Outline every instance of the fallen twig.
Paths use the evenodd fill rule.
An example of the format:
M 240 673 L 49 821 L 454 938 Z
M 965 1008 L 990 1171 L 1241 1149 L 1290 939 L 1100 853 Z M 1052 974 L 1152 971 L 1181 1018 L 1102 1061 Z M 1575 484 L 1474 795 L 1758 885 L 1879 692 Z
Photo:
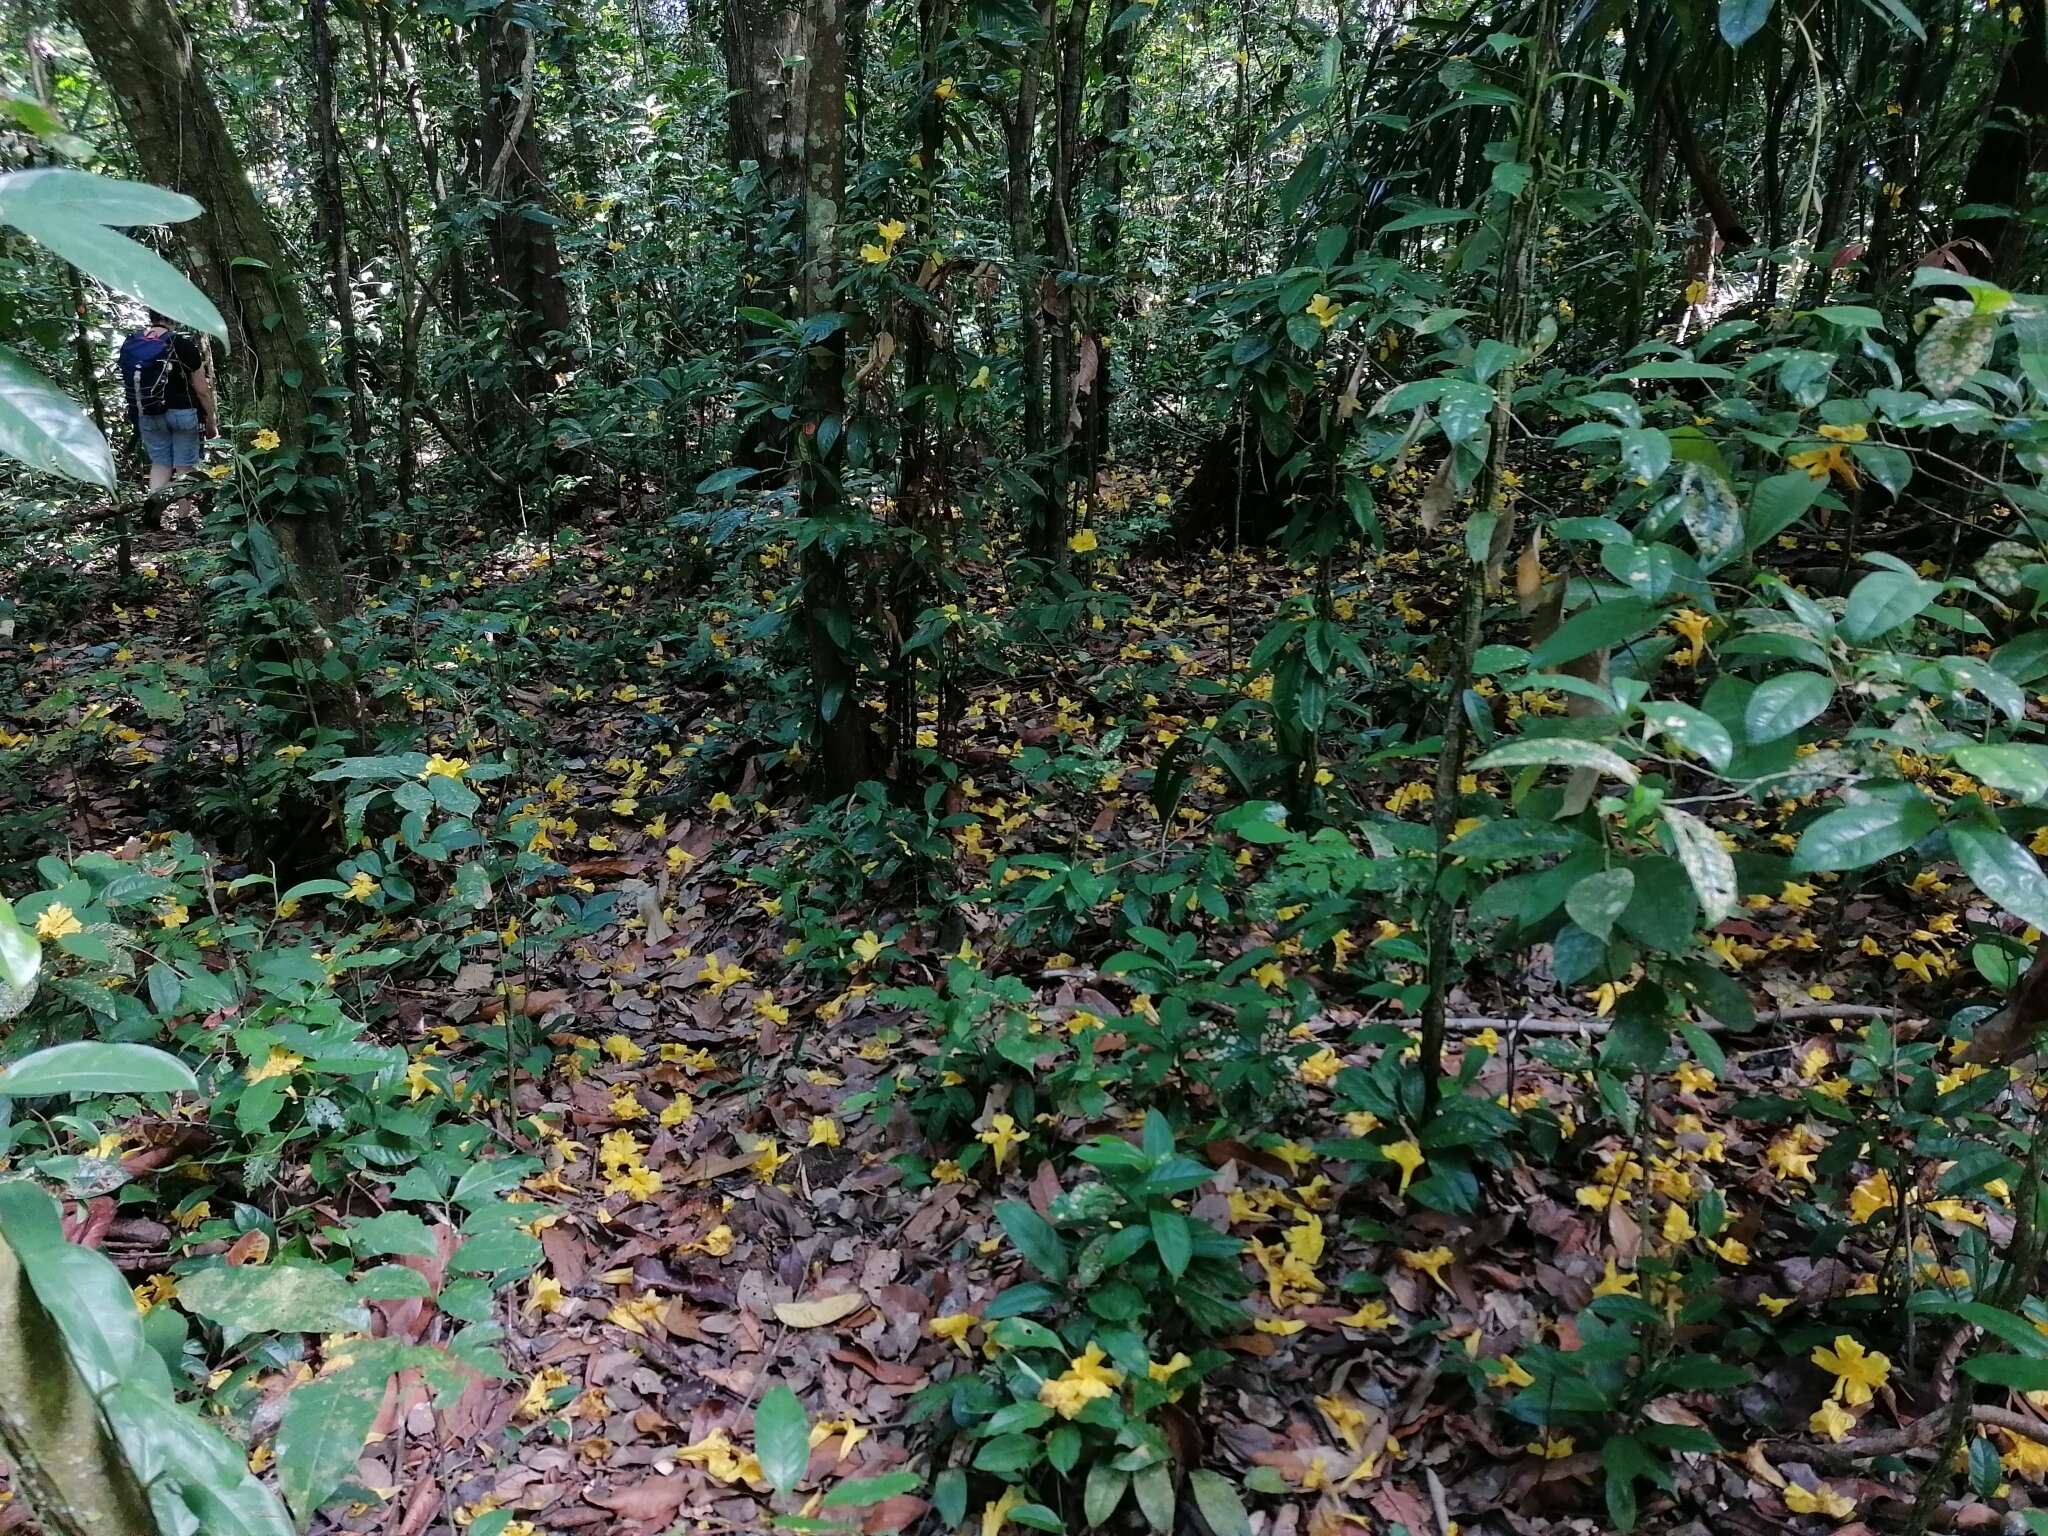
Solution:
M 1448 1018 L 1446 1027 L 1459 1032 L 1476 1032 L 1490 1028 L 1501 1031 L 1552 1035 L 1605 1034 L 1614 1022 L 1606 1017 L 1565 1018 L 1472 1016 Z M 1821 1018 L 1894 1018 L 1906 1016 L 1907 1010 L 1889 1006 L 1818 1003 L 1757 1012 L 1754 1022 L 1763 1024 Z M 1711 1019 L 1698 1026 L 1708 1033 L 1727 1033 L 1730 1027 Z
M 1793 1454 L 1839 1464 L 1926 1447 L 1939 1439 L 1949 1419 L 1946 1411 L 1935 1411 L 1893 1430 L 1855 1437 L 1835 1443 L 1819 1440 L 1781 1440 L 1770 1443 L 1770 1452 L 1782 1456 Z M 2048 1439 L 2048 1422 L 2007 1409 L 1982 1404 L 1971 1406 L 1970 1417 L 1976 1424 L 2010 1431 L 2032 1439 Z

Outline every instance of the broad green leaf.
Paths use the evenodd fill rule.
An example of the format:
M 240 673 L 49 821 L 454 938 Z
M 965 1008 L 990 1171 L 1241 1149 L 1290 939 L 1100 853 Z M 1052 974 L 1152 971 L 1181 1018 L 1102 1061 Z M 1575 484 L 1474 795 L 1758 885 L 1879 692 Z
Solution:
M 1773 0 L 1719 0 L 1718 28 L 1725 41 L 1732 47 L 1740 47 L 1759 32 L 1769 18 Z
M 1083 1514 L 1088 1526 L 1092 1528 L 1105 1526 L 1122 1501 L 1130 1483 L 1130 1474 L 1115 1468 L 1105 1459 L 1091 1465 L 1084 1485 Z
M 371 1218 L 350 1223 L 345 1230 L 352 1250 L 362 1256 L 403 1255 L 432 1258 L 438 1254 L 437 1240 L 421 1219 L 411 1212 L 392 1210 Z
M 1964 1363 L 1962 1370 L 1976 1381 L 2026 1392 L 2048 1390 L 2048 1360 L 2005 1354 L 1988 1354 L 1978 1356 Z
M 1857 583 L 1848 598 L 1840 630 L 1853 644 L 1868 644 L 1912 620 L 1941 594 L 1941 584 L 1906 573 L 1887 569 L 1868 574 Z
M 1185 1273 L 1192 1256 L 1192 1236 L 1186 1217 L 1169 1207 L 1155 1206 L 1149 1214 L 1154 1243 L 1162 1264 L 1171 1276 L 1177 1279 Z
M 1470 221 L 1478 217 L 1472 209 L 1451 207 L 1428 207 L 1414 210 L 1398 217 L 1381 226 L 1381 233 L 1392 233 L 1410 229 Z
M 1795 732 L 1824 712 L 1832 699 L 1834 685 L 1828 678 L 1818 673 L 1795 671 L 1774 676 L 1758 686 L 1745 705 L 1744 722 L 1751 745 L 1762 745 Z
M 75 1041 L 48 1047 L 23 1057 L 0 1072 L 0 1097 L 194 1091 L 199 1086 L 192 1072 L 176 1058 L 154 1047 L 95 1041 Z
M 31 469 L 114 490 L 117 485 L 112 455 L 104 436 L 71 399 L 48 382 L 15 351 L 0 346 L 0 452 Z
M 1726 769 L 1734 754 L 1734 742 L 1727 729 L 1711 716 L 1691 706 L 1661 700 L 1644 704 L 1643 711 L 1645 720 L 1652 730 L 1669 738 L 1716 769 Z
M 1960 821 L 1951 821 L 1946 828 L 1950 845 L 1963 869 L 1982 894 L 2008 912 L 2040 930 L 2048 930 L 2048 882 L 2034 856 L 2002 832 Z
M 1610 748 L 1574 738 L 1560 737 L 1522 737 L 1508 742 L 1474 760 L 1469 766 L 1474 770 L 1535 765 L 1550 765 L 1593 770 L 1631 784 L 1637 783 L 1638 774 L 1634 766 Z
M 765 1394 L 756 1409 L 754 1427 L 755 1453 L 771 1485 L 784 1497 L 793 1491 L 804 1476 L 809 1457 L 809 1427 L 805 1411 L 791 1388 L 780 1383 Z
M 390 1372 L 371 1368 L 349 1367 L 304 1383 L 289 1394 L 274 1442 L 279 1484 L 292 1511 L 302 1527 L 352 1472 L 380 1410 Z
M 1938 400 L 1949 398 L 1989 361 L 1997 336 L 1998 322 L 1996 314 L 1973 311 L 1965 313 L 1950 313 L 1935 321 L 1922 337 L 1914 360 L 1920 383 Z
M 308 1263 L 282 1263 L 268 1266 L 218 1266 L 181 1279 L 177 1298 L 186 1311 L 222 1325 L 236 1337 L 260 1331 L 293 1333 L 358 1331 L 369 1327 L 369 1315 L 356 1298 L 345 1276 L 332 1269 Z
M 1573 614 L 1531 652 L 1530 670 L 1548 670 L 1563 662 L 1612 646 L 1650 630 L 1662 621 L 1662 609 L 1640 599 L 1631 598 L 1599 603 Z
M 41 947 L 39 941 L 19 923 L 7 898 L 0 897 L 0 982 L 17 991 L 25 991 L 36 981 L 41 965 Z
M 50 212 L 113 226 L 131 227 L 185 222 L 200 215 L 203 206 L 188 196 L 144 183 L 117 179 L 63 167 L 41 167 L 0 177 L 0 220 L 11 222 L 14 214 L 22 210 Z
M 1951 755 L 1964 772 L 1994 788 L 2014 794 L 2031 804 L 2048 794 L 2048 747 L 2008 744 L 1960 746 Z
M 837 1484 L 824 1495 L 820 1502 L 821 1508 L 834 1509 L 857 1507 L 877 1503 L 914 1491 L 921 1485 L 921 1479 L 915 1472 L 904 1470 L 871 1477 L 850 1479 Z
M 1141 1513 L 1155 1532 L 1169 1532 L 1173 1529 L 1176 1500 L 1173 1480 L 1169 1466 L 1162 1463 L 1147 1467 L 1133 1476 L 1133 1487 Z
M 1055 1228 L 1029 1204 L 1013 1200 L 998 1203 L 995 1208 L 997 1219 L 1021 1254 L 1048 1280 L 1056 1284 L 1065 1282 L 1069 1269 L 1066 1247 Z
M 109 287 L 225 342 L 227 327 L 214 306 L 194 284 L 153 251 L 91 217 L 57 204 L 8 205 L 2 218 L 36 242 Z
M 1220 1473 L 1204 1468 L 1189 1473 L 1188 1483 L 1195 1505 L 1214 1536 L 1251 1536 L 1252 1528 L 1248 1513 L 1235 1486 Z
M 1630 475 L 1645 483 L 1657 481 L 1672 461 L 1671 441 L 1662 430 L 1651 427 L 1624 429 L 1618 436 L 1623 465 Z
M 1727 918 L 1737 905 L 1737 880 L 1732 858 L 1706 823 L 1680 808 L 1666 804 L 1661 813 L 1672 838 L 1674 852 L 1689 877 L 1700 902 L 1705 927 L 1711 929 Z
M 1633 897 L 1636 883 L 1634 874 L 1628 868 L 1616 868 L 1587 875 L 1575 883 L 1565 899 L 1565 909 L 1574 922 L 1600 940 L 1606 940 L 1614 924 L 1627 909 Z
M 1933 830 L 1939 819 L 1931 803 L 1917 795 L 1904 799 L 1878 799 L 1847 806 L 1819 817 L 1802 832 L 1791 866 L 1795 872 L 1848 870 L 1866 867 L 1910 847 Z

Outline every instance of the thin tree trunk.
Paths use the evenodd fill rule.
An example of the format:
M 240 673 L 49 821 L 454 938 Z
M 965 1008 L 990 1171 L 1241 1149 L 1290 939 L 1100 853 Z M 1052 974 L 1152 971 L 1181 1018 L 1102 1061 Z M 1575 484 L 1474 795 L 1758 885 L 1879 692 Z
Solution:
M 1043 383 L 1044 324 L 1032 206 L 1032 171 L 1043 57 L 1051 35 L 1056 0 L 1039 0 L 1037 30 L 1020 51 L 1018 93 L 1006 112 L 1004 122 L 1007 155 L 1006 204 L 1013 281 L 1019 308 L 1019 348 L 1022 450 L 1026 459 L 1036 459 L 1046 447 Z
M 799 311 L 807 317 L 833 309 L 845 183 L 845 121 L 847 0 L 807 0 L 802 70 L 804 176 L 798 277 Z M 827 795 L 843 795 L 871 775 L 872 741 L 858 687 L 858 666 L 851 646 L 854 620 L 849 554 L 843 539 L 816 537 L 806 549 L 803 620 L 812 673 L 814 729 L 820 784 Z M 799 483 L 802 514 L 815 527 L 861 515 L 847 503 L 841 478 L 845 457 L 845 335 L 842 328 L 805 349 L 799 433 Z
M 318 172 L 317 191 L 328 262 L 330 291 L 338 325 L 343 386 L 349 390 L 349 433 L 358 515 L 367 518 L 376 507 L 375 482 L 369 455 L 370 433 L 355 309 L 353 280 L 341 179 L 338 130 L 335 119 L 334 42 L 327 20 L 327 0 L 307 0 L 306 10 L 314 81 L 313 139 Z
M 802 222 L 806 104 L 802 66 L 806 19 L 789 0 L 722 0 L 720 38 L 727 79 L 727 144 L 730 167 L 743 189 L 752 178 L 754 216 L 743 215 L 733 238 L 745 250 L 738 306 L 780 312 L 797 275 L 790 269 L 785 233 Z M 771 470 L 786 464 L 791 453 L 789 420 L 762 412 L 746 421 L 733 454 L 738 464 Z M 754 392 L 774 399 L 781 395 L 781 382 L 764 359 L 771 331 L 744 320 L 739 327 L 737 377 Z
M 1449 853 L 1468 736 L 1463 697 L 1471 682 L 1472 661 L 1480 636 L 1493 552 L 1483 559 L 1466 562 L 1460 627 L 1449 672 L 1432 816 L 1436 852 L 1425 922 L 1428 990 L 1420 1023 L 1420 1068 L 1425 1118 L 1434 1113 L 1440 1090 L 1457 898 L 1448 887 L 1454 862 Z M 1518 157 L 1535 171 L 1528 186 L 1507 213 L 1495 300 L 1494 331 L 1512 347 L 1526 346 L 1526 308 L 1535 268 L 1534 232 L 1541 221 L 1545 188 L 1544 145 L 1548 130 L 1551 54 L 1555 41 L 1557 0 L 1538 0 L 1525 51 L 1526 99 Z M 1475 487 L 1475 516 L 1494 515 L 1493 550 L 1504 551 L 1508 511 L 1503 504 L 1504 479 L 1519 367 L 1510 362 L 1494 380 L 1494 406 L 1485 459 Z

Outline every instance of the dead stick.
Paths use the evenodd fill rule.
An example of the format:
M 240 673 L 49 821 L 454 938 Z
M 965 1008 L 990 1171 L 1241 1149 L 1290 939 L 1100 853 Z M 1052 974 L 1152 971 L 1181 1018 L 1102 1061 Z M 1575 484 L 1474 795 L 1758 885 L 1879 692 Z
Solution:
M 1578 1019 L 1526 1017 L 1522 1018 L 1471 1016 L 1446 1019 L 1447 1028 L 1462 1032 L 1476 1032 L 1490 1028 L 1503 1031 L 1516 1030 L 1526 1034 L 1574 1035 L 1583 1033 L 1604 1034 L 1611 1028 L 1611 1019 L 1596 1017 Z M 1757 1012 L 1754 1022 L 1761 1024 L 1824 1018 L 1903 1018 L 1907 1010 L 1885 1006 L 1814 1004 Z M 1711 1019 L 1698 1026 L 1708 1033 L 1728 1032 L 1729 1026 Z

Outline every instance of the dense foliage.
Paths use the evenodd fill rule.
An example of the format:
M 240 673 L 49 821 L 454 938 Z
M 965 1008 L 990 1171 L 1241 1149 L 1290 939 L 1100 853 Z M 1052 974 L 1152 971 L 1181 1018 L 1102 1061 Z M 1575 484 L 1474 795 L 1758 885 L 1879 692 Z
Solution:
M 1206 1531 L 2048 1528 L 2041 1028 L 2048 1023 L 2048 282 L 2048 15 L 2040 1 L 1222 5 L 1200 0 L 587 0 L 36 1 L 10 12 L 0 203 L 0 447 L 9 457 L 0 665 L 0 1433 L 33 1514 L 55 1532 L 622 1529 Z M 148 495 L 112 358 L 147 306 L 210 341 L 223 418 L 201 467 Z

